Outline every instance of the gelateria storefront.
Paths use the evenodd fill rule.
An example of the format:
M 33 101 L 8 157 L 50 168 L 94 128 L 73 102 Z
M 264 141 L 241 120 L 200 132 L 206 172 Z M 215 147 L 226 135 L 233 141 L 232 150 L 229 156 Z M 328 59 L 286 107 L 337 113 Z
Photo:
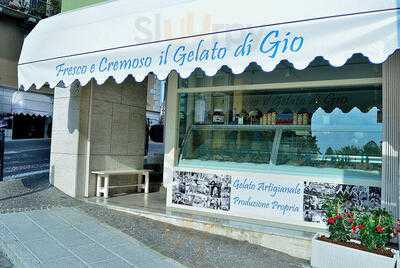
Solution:
M 137 84 L 145 85 L 149 74 L 166 81 L 166 122 L 163 185 L 166 189 L 166 207 L 198 213 L 254 219 L 315 227 L 323 227 L 321 207 L 325 200 L 340 194 L 348 195 L 348 205 L 362 208 L 383 206 L 398 216 L 399 200 L 400 94 L 399 83 L 400 63 L 399 2 L 394 0 L 316 1 L 272 1 L 258 0 L 233 5 L 232 1 L 188 0 L 162 2 L 154 0 L 140 1 L 117 0 L 44 19 L 26 38 L 18 67 L 20 87 L 26 89 L 47 85 L 56 89 L 87 88 L 95 97 L 88 102 L 91 108 L 81 107 L 82 113 L 89 109 L 87 117 L 91 120 L 91 111 L 97 112 L 89 129 L 104 130 L 104 120 L 95 120 L 107 113 L 106 104 L 136 106 L 136 97 L 127 97 L 128 92 L 114 99 L 114 91 L 139 90 Z M 77 155 L 85 155 L 84 172 L 75 172 L 77 178 L 68 182 L 66 177 L 55 175 L 56 187 L 79 197 L 81 188 L 85 197 L 94 196 L 95 178 L 89 174 L 102 162 L 106 167 L 109 161 L 118 162 L 113 168 L 139 167 L 126 160 L 127 154 L 116 153 L 137 143 L 143 132 L 139 125 L 127 131 L 139 139 L 115 148 L 116 152 L 103 152 L 113 147 L 103 136 L 104 144 L 88 151 L 91 145 L 77 148 Z M 122 107 L 111 114 L 122 129 L 122 118 L 131 118 Z M 97 104 L 96 94 L 102 90 L 109 93 L 103 93 L 104 105 Z M 140 155 L 131 154 L 129 159 L 137 160 Z M 125 141 L 122 133 L 115 142 Z M 59 125 L 68 117 L 59 117 Z M 95 160 L 105 155 L 103 162 Z M 54 163 L 55 170 L 62 164 Z
M 343 67 L 334 68 L 322 59 L 316 59 L 309 67 L 302 71 L 295 70 L 288 62 L 280 63 L 274 71 L 266 73 L 253 63 L 242 74 L 234 75 L 228 68 L 224 68 L 210 78 L 199 69 L 186 79 L 178 79 L 178 85 L 175 91 L 178 103 L 176 112 L 178 153 L 172 185 L 169 189 L 171 206 L 202 211 L 290 223 L 318 226 L 323 223 L 322 203 L 338 194 L 349 196 L 349 205 L 364 208 L 381 206 L 382 148 L 382 86 L 380 82 L 383 66 L 371 64 L 362 55 L 355 55 Z M 353 80 L 351 86 L 346 82 Z

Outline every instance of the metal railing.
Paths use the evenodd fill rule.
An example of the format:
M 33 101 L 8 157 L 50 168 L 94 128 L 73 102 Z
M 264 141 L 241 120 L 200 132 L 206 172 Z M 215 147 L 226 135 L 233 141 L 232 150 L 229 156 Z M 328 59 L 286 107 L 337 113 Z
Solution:
M 0 5 L 13 11 L 24 14 L 28 16 L 33 17 L 40 19 L 55 15 L 60 13 L 60 6 L 59 2 L 55 0 L 54 1 L 48 0 L 50 1 L 40 0 L 0 0 Z

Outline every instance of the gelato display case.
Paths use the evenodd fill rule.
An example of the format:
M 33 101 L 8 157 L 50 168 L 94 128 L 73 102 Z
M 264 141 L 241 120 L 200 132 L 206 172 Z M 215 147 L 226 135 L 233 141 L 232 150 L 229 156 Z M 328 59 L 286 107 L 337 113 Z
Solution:
M 319 176 L 352 179 L 379 180 L 381 176 L 382 154 L 382 125 L 381 112 L 382 94 L 380 88 L 367 88 L 306 90 L 293 92 L 285 91 L 257 91 L 198 93 L 186 93 L 179 96 L 179 167 L 196 167 L 259 172 L 273 172 L 281 174 L 321 175 Z

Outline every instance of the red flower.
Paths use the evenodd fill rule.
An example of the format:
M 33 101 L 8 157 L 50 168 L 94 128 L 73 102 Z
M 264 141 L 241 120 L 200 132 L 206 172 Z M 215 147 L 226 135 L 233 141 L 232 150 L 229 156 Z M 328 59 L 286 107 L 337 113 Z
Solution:
M 357 232 L 358 228 L 356 225 L 352 225 L 352 233 L 355 234 Z
M 347 221 L 349 223 L 353 223 L 353 218 L 348 218 Z
M 337 219 L 333 217 L 329 217 L 327 220 L 328 224 L 334 224 L 336 220 Z
M 363 224 L 361 224 L 357 227 L 361 230 L 365 228 L 365 225 Z
M 336 219 L 342 219 L 342 215 L 338 214 L 336 217 Z
M 377 225 L 375 229 L 376 232 L 379 233 L 383 233 L 384 232 L 384 228 L 380 225 Z

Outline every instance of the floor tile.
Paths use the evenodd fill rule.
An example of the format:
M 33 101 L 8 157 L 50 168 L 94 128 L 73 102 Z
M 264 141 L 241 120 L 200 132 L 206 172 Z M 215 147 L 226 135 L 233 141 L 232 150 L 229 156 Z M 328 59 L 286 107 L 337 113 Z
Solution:
M 40 268 L 84 268 L 89 267 L 77 258 L 75 257 L 70 257 L 68 258 L 63 258 L 51 261 L 45 262 L 40 264 Z
M 177 267 L 174 261 L 165 257 L 131 237 L 116 229 L 102 223 L 76 209 L 57 209 L 51 210 L 16 213 L 12 215 L 0 215 L 0 221 L 10 225 L 0 224 L 0 244 L 10 245 L 10 251 L 28 267 L 53 267 L 57 268 L 62 267 L 104 267 Z
M 130 240 L 129 236 L 121 232 L 109 231 L 103 231 L 99 232 L 88 234 L 89 237 L 95 241 L 101 244 L 106 245 L 109 247 L 111 247 L 119 245 L 123 242 L 122 241 Z
M 43 239 L 48 238 L 48 237 L 47 233 L 34 224 L 33 223 L 29 223 L 25 225 L 20 225 L 8 226 L 9 229 L 19 240 L 24 241 L 30 241 Z
M 95 236 L 103 234 L 103 233 L 108 234 L 116 231 L 114 229 L 110 227 L 99 224 L 99 222 L 91 223 L 93 222 L 85 222 L 87 223 L 82 223 L 73 225 L 73 227 L 77 229 L 83 233 L 86 234 L 91 237 L 95 237 Z
M 2 242 L 5 243 L 9 243 L 16 242 L 18 241 L 16 237 L 3 225 L 1 223 L 0 228 L 0 237 Z
M 90 267 L 97 268 L 130 268 L 135 267 L 128 264 L 128 263 L 121 259 L 117 259 L 119 258 L 115 259 L 112 259 L 96 263 L 92 264 L 90 264 Z
M 0 214 L 0 222 L 8 226 L 16 224 L 24 224 L 30 222 L 30 221 L 24 214 L 20 213 L 11 213 L 7 214 Z
M 52 235 L 56 240 L 64 245 L 69 248 L 71 247 L 75 247 L 79 246 L 88 245 L 93 243 L 93 240 L 92 240 L 74 228 L 70 227 L 67 229 L 57 229 L 53 230 Z
M 91 244 L 89 245 L 81 246 L 71 250 L 76 254 L 76 255 L 83 259 L 88 263 L 94 263 L 111 259 L 116 258 L 118 257 L 116 256 L 109 251 L 101 247 L 97 244 Z
M 45 239 L 41 240 L 31 241 L 24 242 L 25 246 L 30 249 L 41 262 L 46 262 L 51 260 L 55 260 L 60 258 L 73 257 L 72 253 L 68 251 L 57 243 L 57 242 L 51 239 Z
M 27 247 L 26 247 L 20 243 L 11 243 L 7 244 L 7 251 L 6 253 L 11 255 L 17 259 L 21 262 L 27 264 L 39 264 L 39 260 L 29 251 Z
M 69 227 L 70 225 L 63 219 L 50 214 L 47 210 L 41 213 L 37 211 L 34 211 L 36 212 L 26 213 L 26 214 L 29 218 L 37 224 L 41 226 L 43 229 L 50 230 L 65 228 Z
M 126 260 L 131 264 L 135 265 L 148 263 L 152 261 L 149 260 L 158 260 L 163 258 L 163 256 L 146 247 L 140 248 L 127 246 L 122 246 L 118 247 L 114 247 L 113 246 L 112 251 Z

